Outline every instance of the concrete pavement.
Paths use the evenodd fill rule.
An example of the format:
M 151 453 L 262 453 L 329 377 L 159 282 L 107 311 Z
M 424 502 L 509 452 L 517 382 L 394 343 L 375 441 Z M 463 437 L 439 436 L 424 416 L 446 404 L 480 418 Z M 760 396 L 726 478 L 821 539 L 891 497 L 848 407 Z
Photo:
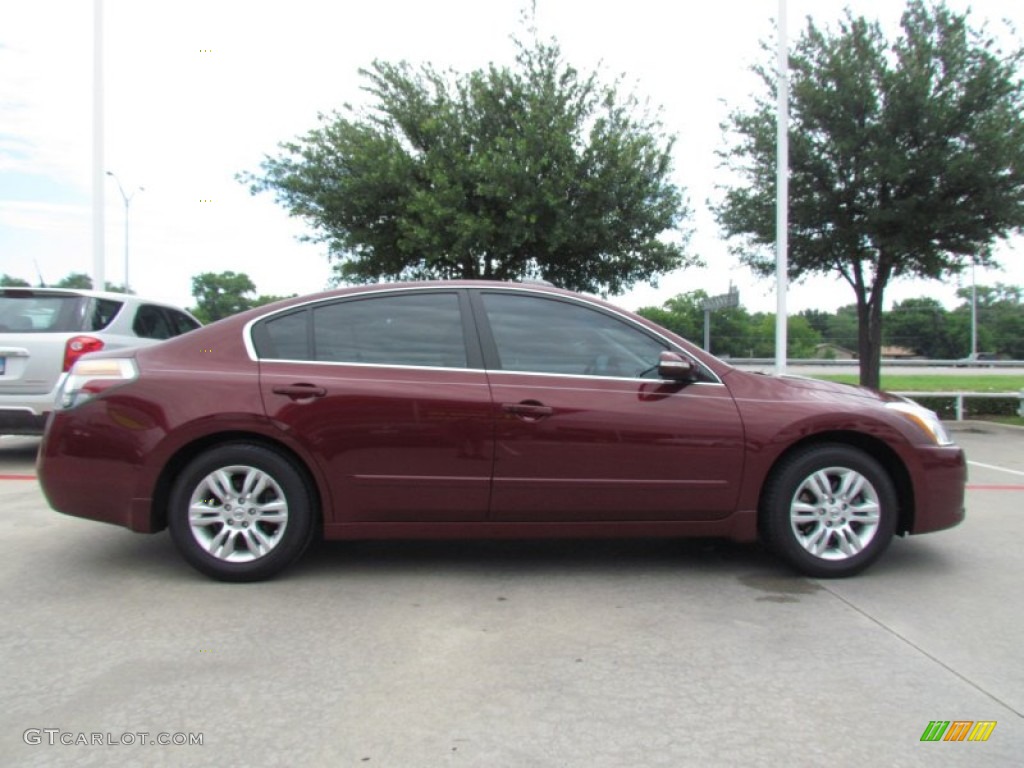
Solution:
M 896 541 L 879 564 L 853 580 L 823 581 L 795 576 L 758 547 L 712 541 L 420 542 L 331 543 L 320 546 L 277 581 L 251 585 L 221 585 L 197 575 L 180 560 L 165 533 L 150 537 L 50 512 L 33 479 L 0 479 L 4 556 L 0 561 L 0 712 L 0 765 L 222 765 L 226 761 L 253 766 L 581 766 L 1017 766 L 1024 747 L 1024 616 L 1019 595 L 1024 578 L 1024 431 L 965 422 L 953 428 L 972 460 L 967 522 L 951 531 Z M 996 721 L 988 742 L 920 742 L 924 729 L 934 720 Z M 0 437 L 0 476 L 31 475 L 36 440 Z M 149 744 L 159 735 L 201 735 L 203 744 Z

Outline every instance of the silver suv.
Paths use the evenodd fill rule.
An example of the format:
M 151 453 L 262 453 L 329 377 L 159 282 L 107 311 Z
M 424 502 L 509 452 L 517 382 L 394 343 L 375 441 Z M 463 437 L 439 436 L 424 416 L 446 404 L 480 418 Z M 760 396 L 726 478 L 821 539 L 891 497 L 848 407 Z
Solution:
M 48 413 L 53 410 L 60 385 L 74 361 L 89 352 L 155 344 L 199 327 L 200 323 L 188 313 L 176 307 L 127 294 L 65 289 L 7 287 L 0 289 L 0 434 L 42 434 Z

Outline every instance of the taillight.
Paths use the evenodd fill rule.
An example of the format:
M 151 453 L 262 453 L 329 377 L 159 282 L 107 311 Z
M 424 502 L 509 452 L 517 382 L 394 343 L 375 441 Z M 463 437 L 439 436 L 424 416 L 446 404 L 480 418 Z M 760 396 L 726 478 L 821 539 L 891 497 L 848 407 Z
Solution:
M 104 346 L 103 341 L 95 337 L 80 335 L 71 338 L 66 342 L 63 365 L 63 372 L 69 371 L 76 361 L 84 354 L 102 350 Z
M 138 376 L 138 370 L 133 360 L 129 358 L 102 358 L 82 360 L 76 363 L 62 384 L 58 399 L 59 408 L 67 409 L 80 405 L 107 390 L 135 380 Z

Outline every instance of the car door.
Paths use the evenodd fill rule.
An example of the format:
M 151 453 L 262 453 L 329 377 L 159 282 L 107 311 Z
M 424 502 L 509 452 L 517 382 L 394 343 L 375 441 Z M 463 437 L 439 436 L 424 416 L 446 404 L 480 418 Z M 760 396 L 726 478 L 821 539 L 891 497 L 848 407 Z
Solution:
M 482 290 L 474 295 L 495 410 L 495 457 L 490 519 L 534 522 L 695 520 L 721 518 L 734 509 L 742 470 L 742 427 L 738 411 L 727 389 L 707 370 L 700 381 L 686 383 L 659 381 L 655 372 L 660 352 L 670 348 L 667 341 L 613 311 L 571 298 L 519 290 Z
M 325 511 L 329 522 L 470 521 L 486 518 L 493 453 L 491 402 L 475 333 L 468 312 L 464 315 L 465 292 L 415 289 L 334 299 L 278 314 L 254 325 L 252 339 L 260 361 L 260 386 L 268 416 L 316 457 L 329 481 L 335 509 Z

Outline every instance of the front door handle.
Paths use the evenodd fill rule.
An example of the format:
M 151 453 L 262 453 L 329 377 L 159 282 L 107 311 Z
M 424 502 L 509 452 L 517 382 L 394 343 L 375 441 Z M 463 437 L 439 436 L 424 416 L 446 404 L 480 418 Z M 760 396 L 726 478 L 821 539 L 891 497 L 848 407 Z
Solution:
M 518 403 L 504 403 L 501 407 L 503 412 L 516 416 L 525 421 L 537 421 L 552 415 L 555 411 L 552 407 L 544 405 L 536 401 L 526 401 Z
M 272 388 L 272 393 L 286 396 L 294 400 L 326 396 L 326 388 L 310 384 L 300 383 L 298 384 L 277 386 Z

